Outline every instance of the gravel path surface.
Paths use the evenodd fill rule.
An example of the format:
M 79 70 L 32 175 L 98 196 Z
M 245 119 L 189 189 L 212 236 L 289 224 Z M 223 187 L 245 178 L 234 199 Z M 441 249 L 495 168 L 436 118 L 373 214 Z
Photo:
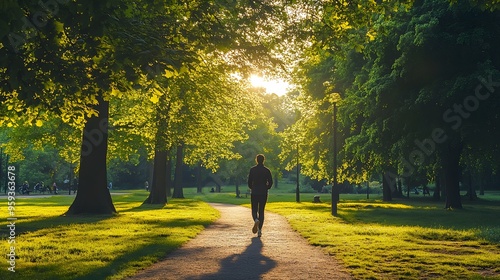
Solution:
M 193 239 L 177 250 L 166 256 L 163 260 L 140 272 L 130 279 L 188 279 L 192 280 L 219 279 L 343 279 L 351 279 L 351 277 L 337 261 L 319 248 L 309 245 L 306 240 L 294 231 L 292 229 L 284 217 L 267 211 L 261 239 L 251 232 L 253 224 L 249 208 L 239 206 L 213 203 L 213 207 L 220 211 L 222 217 Z

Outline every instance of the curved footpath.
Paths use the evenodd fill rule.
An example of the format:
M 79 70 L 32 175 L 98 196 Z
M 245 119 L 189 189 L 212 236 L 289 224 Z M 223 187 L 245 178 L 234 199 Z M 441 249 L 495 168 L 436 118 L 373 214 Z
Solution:
M 351 279 L 351 277 L 337 261 L 319 248 L 309 245 L 306 240 L 293 230 L 284 217 L 267 211 L 262 237 L 258 238 L 256 234 L 252 234 L 251 230 L 253 223 L 251 218 L 250 209 L 240 206 L 212 203 L 213 207 L 220 211 L 222 217 L 207 228 L 195 238 L 186 243 L 182 247 L 168 255 L 163 260 L 140 272 L 129 279 L 188 279 L 193 280 L 216 279 L 340 279 Z

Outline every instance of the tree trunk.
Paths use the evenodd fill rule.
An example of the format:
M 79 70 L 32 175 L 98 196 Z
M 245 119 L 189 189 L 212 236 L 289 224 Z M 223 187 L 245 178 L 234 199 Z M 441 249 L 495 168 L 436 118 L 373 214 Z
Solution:
M 398 197 L 401 197 L 402 199 L 403 195 L 402 182 L 401 178 L 398 178 L 397 183 L 397 187 Z
M 461 201 L 459 181 L 460 173 L 460 169 L 459 162 L 462 148 L 461 144 L 456 144 L 450 143 L 447 151 L 445 152 L 443 162 L 446 198 L 445 209 L 462 209 L 462 205 Z
M 278 185 L 279 179 L 278 181 L 279 176 L 278 178 L 279 174 L 279 171 L 276 171 L 273 179 L 273 188 L 278 189 Z
M 153 173 L 152 185 L 150 187 L 150 192 L 148 197 L 143 204 L 159 204 L 163 205 L 167 203 L 167 196 L 166 192 L 167 180 L 166 172 L 167 160 L 167 151 L 155 150 Z
M 468 188 L 468 192 L 467 194 L 469 198 L 470 201 L 476 200 L 477 198 L 476 190 L 475 189 L 473 183 L 472 176 L 472 172 L 469 170 L 467 173 Z
M 484 188 L 485 182 L 483 181 L 485 181 L 481 175 L 479 176 L 480 190 L 480 195 L 483 196 L 485 195 Z
M 173 185 L 172 178 L 172 148 L 170 148 L 167 152 L 167 157 L 166 168 L 165 173 L 166 171 L 166 193 L 167 197 L 170 197 L 172 194 L 172 183 Z
M 116 213 L 109 190 L 107 187 L 107 178 L 106 161 L 107 151 L 109 102 L 102 99 L 102 97 L 98 97 L 99 104 L 96 107 L 99 114 L 88 119 L 84 127 L 82 141 L 80 162 L 78 191 L 72 204 L 65 215 L 88 214 L 111 214 Z
M 382 184 L 383 190 L 383 201 L 392 201 L 392 190 L 396 187 L 391 185 L 395 184 L 395 180 L 391 180 L 390 178 L 391 178 L 390 172 L 385 172 L 382 177 L 383 177 L 383 186 Z
M 240 184 L 240 180 L 238 179 L 236 179 L 235 182 L 236 193 L 236 197 L 238 198 L 242 197 L 240 195 L 241 193 L 239 188 Z
M 202 193 L 202 170 L 201 161 L 196 168 L 196 177 L 197 193 Z
M 436 173 L 435 182 L 435 189 L 433 194 L 433 198 L 436 200 L 440 200 L 441 198 L 442 183 L 442 179 L 441 172 L 437 171 Z
M 173 198 L 184 198 L 183 193 L 182 178 L 183 174 L 182 170 L 183 166 L 183 145 L 181 144 L 177 146 L 176 159 L 175 173 L 174 182 L 174 187 Z

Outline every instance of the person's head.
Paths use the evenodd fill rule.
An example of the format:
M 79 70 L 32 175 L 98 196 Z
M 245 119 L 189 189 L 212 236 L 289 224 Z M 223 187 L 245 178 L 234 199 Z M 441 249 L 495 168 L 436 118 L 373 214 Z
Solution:
M 259 154 L 256 156 L 256 160 L 257 164 L 263 164 L 265 160 L 265 156 L 263 154 Z

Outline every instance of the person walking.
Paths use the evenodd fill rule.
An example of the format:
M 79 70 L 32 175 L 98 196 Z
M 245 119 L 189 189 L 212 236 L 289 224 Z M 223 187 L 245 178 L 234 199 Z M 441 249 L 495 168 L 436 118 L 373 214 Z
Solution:
M 264 222 L 264 216 L 265 206 L 267 202 L 268 194 L 268 190 L 272 187 L 273 183 L 271 172 L 268 168 L 264 166 L 265 158 L 264 154 L 258 154 L 255 159 L 257 164 L 251 168 L 249 173 L 248 180 L 248 186 L 251 191 L 251 206 L 252 216 L 254 223 L 252 230 L 253 234 L 258 233 L 258 237 L 262 237 L 262 229 Z
M 53 185 L 53 190 L 54 194 L 58 194 L 57 190 L 58 190 L 56 182 L 54 182 Z

